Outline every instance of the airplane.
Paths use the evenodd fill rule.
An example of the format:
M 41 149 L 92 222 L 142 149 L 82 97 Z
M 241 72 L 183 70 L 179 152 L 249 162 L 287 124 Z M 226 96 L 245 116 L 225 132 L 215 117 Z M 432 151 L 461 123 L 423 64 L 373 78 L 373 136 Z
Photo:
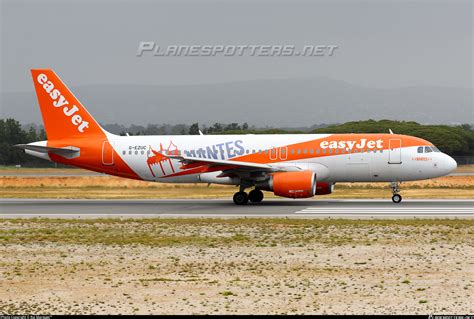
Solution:
M 52 69 L 33 69 L 31 72 L 48 140 L 16 145 L 28 154 L 54 162 L 121 177 L 145 181 L 175 183 L 198 183 L 236 185 L 240 190 L 233 195 L 233 202 L 238 205 L 262 202 L 264 195 L 262 191 L 269 191 L 280 197 L 293 198 L 305 198 L 333 193 L 336 182 L 387 182 L 391 186 L 393 203 L 401 203 L 400 182 L 434 178 L 449 174 L 458 167 L 456 161 L 448 155 L 441 152 L 430 142 L 417 137 L 391 133 L 383 134 L 298 134 L 192 135 L 136 136 L 120 136 L 109 133 L 100 126 Z

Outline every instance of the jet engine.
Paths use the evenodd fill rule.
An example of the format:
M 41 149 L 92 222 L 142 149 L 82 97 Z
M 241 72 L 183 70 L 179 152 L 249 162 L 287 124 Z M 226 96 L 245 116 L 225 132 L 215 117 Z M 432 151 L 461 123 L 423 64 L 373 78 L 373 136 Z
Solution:
M 273 191 L 275 195 L 290 198 L 306 198 L 314 196 L 316 193 L 316 174 L 311 171 L 299 171 L 297 172 L 281 172 L 273 174 L 270 179 L 259 185 L 257 187 L 264 190 Z
M 321 182 L 317 182 L 316 185 L 316 194 L 314 195 L 327 195 L 332 193 L 334 189 L 334 183 Z

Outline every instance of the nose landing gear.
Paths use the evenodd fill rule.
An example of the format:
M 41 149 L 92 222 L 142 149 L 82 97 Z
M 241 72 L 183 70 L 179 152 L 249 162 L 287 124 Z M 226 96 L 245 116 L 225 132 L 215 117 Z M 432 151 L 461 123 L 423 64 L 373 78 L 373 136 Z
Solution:
M 395 203 L 400 203 L 402 200 L 402 196 L 398 194 L 394 194 L 392 197 L 392 201 Z
M 392 193 L 393 194 L 392 199 L 393 203 L 400 203 L 402 200 L 402 196 L 398 194 L 400 192 L 400 188 L 399 187 L 400 183 L 398 182 L 393 182 L 391 183 Z

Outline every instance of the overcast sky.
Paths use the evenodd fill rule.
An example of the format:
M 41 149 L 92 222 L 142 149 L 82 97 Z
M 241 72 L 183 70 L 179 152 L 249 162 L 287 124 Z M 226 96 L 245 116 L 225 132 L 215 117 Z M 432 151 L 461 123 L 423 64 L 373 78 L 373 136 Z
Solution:
M 307 77 L 328 77 L 371 88 L 391 88 L 411 86 L 441 86 L 473 88 L 473 1 L 278 1 L 99 1 L 37 1 L 1 0 L 1 92 L 33 91 L 29 68 L 53 68 L 69 86 L 104 84 L 135 84 L 172 85 L 216 83 L 262 79 L 289 79 Z M 136 53 L 140 41 L 154 41 L 161 45 L 226 44 L 276 44 L 301 46 L 308 45 L 338 45 L 333 56 L 315 57 L 154 57 L 148 54 L 137 58 Z
M 474 123 L 473 88 L 473 2 L 456 0 L 436 1 L 421 0 L 339 1 L 228 1 L 144 1 L 78 0 L 44 1 L 1 0 L 0 79 L 0 109 L 2 117 L 13 117 L 24 123 L 41 123 L 30 73 L 30 68 L 52 68 L 101 122 L 126 124 L 181 123 L 247 122 L 259 126 L 296 126 L 357 120 L 386 118 L 418 121 L 424 123 Z M 338 45 L 332 56 L 265 57 L 261 56 L 159 57 L 146 53 L 138 58 L 136 54 L 140 41 L 154 41 L 163 48 L 169 45 L 293 45 L 298 50 L 307 45 Z M 265 80 L 234 85 L 230 82 Z

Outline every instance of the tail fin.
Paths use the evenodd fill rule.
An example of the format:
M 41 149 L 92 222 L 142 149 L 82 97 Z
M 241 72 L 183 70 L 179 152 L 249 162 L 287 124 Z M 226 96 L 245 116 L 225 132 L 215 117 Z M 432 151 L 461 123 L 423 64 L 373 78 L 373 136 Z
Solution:
M 104 135 L 104 131 L 56 74 L 50 69 L 33 69 L 31 71 L 36 92 L 48 140 L 53 140 L 76 137 L 89 137 L 93 135 Z

